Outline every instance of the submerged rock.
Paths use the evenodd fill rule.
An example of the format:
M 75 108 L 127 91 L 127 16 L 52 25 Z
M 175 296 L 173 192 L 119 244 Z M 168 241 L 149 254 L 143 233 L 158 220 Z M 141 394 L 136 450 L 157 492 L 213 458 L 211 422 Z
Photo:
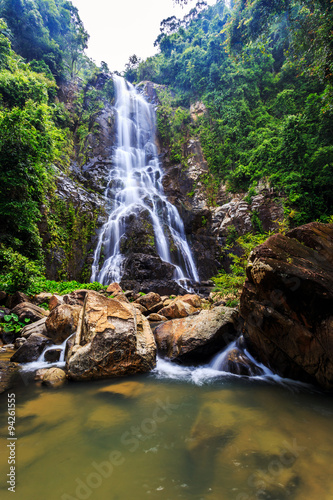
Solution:
M 53 368 L 48 369 L 43 373 L 42 378 L 42 384 L 47 386 L 50 387 L 57 388 L 63 386 L 66 382 L 67 380 L 65 371 L 61 369 L 56 367 L 51 367 Z
M 257 247 L 250 255 L 247 270 L 247 280 L 243 289 L 240 301 L 240 312 L 245 321 L 245 325 L 249 347 L 264 364 L 269 366 L 283 376 L 305 381 L 318 383 L 325 388 L 333 388 L 333 224 L 323 224 L 314 222 L 289 231 L 286 235 L 278 234 L 272 236 L 263 244 Z
M 170 320 L 156 327 L 154 332 L 159 352 L 164 356 L 176 361 L 186 363 L 205 362 L 214 354 L 230 343 L 237 335 L 237 323 L 238 313 L 236 309 L 221 306 L 210 310 L 203 310 L 199 314 L 179 319 Z
M 149 324 L 146 318 L 130 304 L 124 303 L 112 298 L 107 298 L 91 290 L 87 295 L 83 315 L 81 334 L 76 337 L 74 348 L 70 350 L 67 359 L 67 365 L 69 377 L 76 380 L 115 377 L 150 371 L 155 366 L 156 346 Z

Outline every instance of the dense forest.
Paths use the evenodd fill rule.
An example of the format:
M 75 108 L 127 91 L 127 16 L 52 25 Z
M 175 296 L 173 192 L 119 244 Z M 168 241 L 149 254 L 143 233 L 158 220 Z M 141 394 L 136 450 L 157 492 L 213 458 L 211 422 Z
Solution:
M 333 4 L 327 0 L 293 1 L 255 1 L 250 4 L 241 0 L 229 7 L 221 0 L 210 8 L 201 0 L 182 20 L 171 17 L 161 22 L 161 31 L 155 43 L 159 53 L 143 62 L 135 55 L 129 57 L 125 77 L 135 84 L 145 79 L 160 84 L 159 99 L 161 103 L 157 112 L 159 135 L 170 151 L 170 161 L 186 165 L 182 145 L 188 137 L 199 137 L 210 173 L 206 180 L 213 192 L 222 181 L 230 192 L 246 192 L 250 200 L 259 182 L 264 182 L 285 199 L 285 211 L 294 226 L 314 220 L 333 221 L 333 37 L 332 32 Z M 100 75 L 108 75 L 109 71 L 105 62 L 98 68 L 84 53 L 89 37 L 81 21 L 78 10 L 67 0 L 1 0 L 0 5 L 0 257 L 2 289 L 28 288 L 38 278 L 43 283 L 44 252 L 38 226 L 43 211 L 52 226 L 54 238 L 66 240 L 73 230 L 74 219 L 70 213 L 54 215 L 50 208 L 54 200 L 55 179 L 59 171 L 68 172 L 73 161 L 82 162 L 84 141 L 92 125 L 91 118 L 113 99 L 112 79 L 107 77 L 105 86 L 96 88 L 93 84 Z M 194 122 L 190 120 L 190 105 L 201 100 L 207 111 Z M 73 90 L 71 106 L 65 104 L 61 96 L 65 87 Z M 91 220 L 90 232 L 95 229 Z

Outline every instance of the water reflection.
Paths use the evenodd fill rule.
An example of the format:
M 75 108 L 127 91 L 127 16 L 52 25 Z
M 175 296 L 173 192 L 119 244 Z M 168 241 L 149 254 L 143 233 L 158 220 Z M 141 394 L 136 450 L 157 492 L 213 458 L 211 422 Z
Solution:
M 320 499 L 333 499 L 333 480 L 330 474 L 333 448 L 332 424 L 333 404 L 328 396 L 303 389 L 292 392 L 276 384 L 239 378 L 220 378 L 198 385 L 179 379 L 158 378 L 156 374 L 122 380 L 72 384 L 58 391 L 51 391 L 32 385 L 16 387 L 17 413 L 17 489 L 15 498 L 19 500 L 67 500 L 80 499 L 119 500 L 138 499 L 185 500 Z M 6 450 L 6 434 L 1 435 L 1 499 L 9 495 L 4 480 L 8 467 L 3 451 Z M 1 429 L 6 430 L 6 394 L 3 394 L 1 409 Z

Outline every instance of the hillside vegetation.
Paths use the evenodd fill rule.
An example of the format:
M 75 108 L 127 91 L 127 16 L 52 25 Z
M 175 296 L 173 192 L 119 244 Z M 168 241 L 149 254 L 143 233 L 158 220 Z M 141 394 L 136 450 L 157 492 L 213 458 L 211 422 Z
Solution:
M 333 38 L 331 29 L 333 22 L 333 5 L 328 1 L 265 2 L 257 0 L 250 4 L 239 0 L 230 11 L 221 0 L 210 9 L 202 1 L 182 20 L 170 18 L 161 22 L 161 33 L 155 42 L 159 47 L 160 53 L 139 64 L 134 57 L 128 63 L 127 76 L 134 81 L 149 80 L 169 86 L 175 94 L 172 99 L 161 94 L 163 106 L 158 110 L 160 135 L 171 150 L 171 159 L 181 161 L 182 150 L 181 146 L 187 136 L 199 136 L 213 178 L 216 182 L 225 181 L 231 192 L 249 190 L 250 196 L 261 179 L 273 187 L 276 192 L 287 196 L 285 211 L 293 214 L 293 226 L 314 220 L 328 221 L 332 215 L 333 186 Z M 191 125 L 188 108 L 190 104 L 202 100 L 208 112 Z

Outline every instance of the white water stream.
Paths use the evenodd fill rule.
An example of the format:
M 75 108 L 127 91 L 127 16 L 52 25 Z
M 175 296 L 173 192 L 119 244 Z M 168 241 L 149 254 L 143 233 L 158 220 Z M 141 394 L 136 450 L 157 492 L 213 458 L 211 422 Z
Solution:
M 167 199 L 164 193 L 162 184 L 163 172 L 159 162 L 155 140 L 155 116 L 154 109 L 134 87 L 119 76 L 114 75 L 114 82 L 116 90 L 117 132 L 117 145 L 109 175 L 105 196 L 110 204 L 110 212 L 108 220 L 102 229 L 94 255 L 91 280 L 106 284 L 120 281 L 124 271 L 124 256 L 121 252 L 121 245 L 126 236 L 126 223 L 132 214 L 137 215 L 143 211 L 149 214 L 149 222 L 153 226 L 156 250 L 161 259 L 175 266 L 174 280 L 187 288 L 186 282 L 199 282 L 198 273 L 186 237 L 182 220 L 176 208 Z M 170 250 L 171 246 L 177 250 L 171 255 Z

